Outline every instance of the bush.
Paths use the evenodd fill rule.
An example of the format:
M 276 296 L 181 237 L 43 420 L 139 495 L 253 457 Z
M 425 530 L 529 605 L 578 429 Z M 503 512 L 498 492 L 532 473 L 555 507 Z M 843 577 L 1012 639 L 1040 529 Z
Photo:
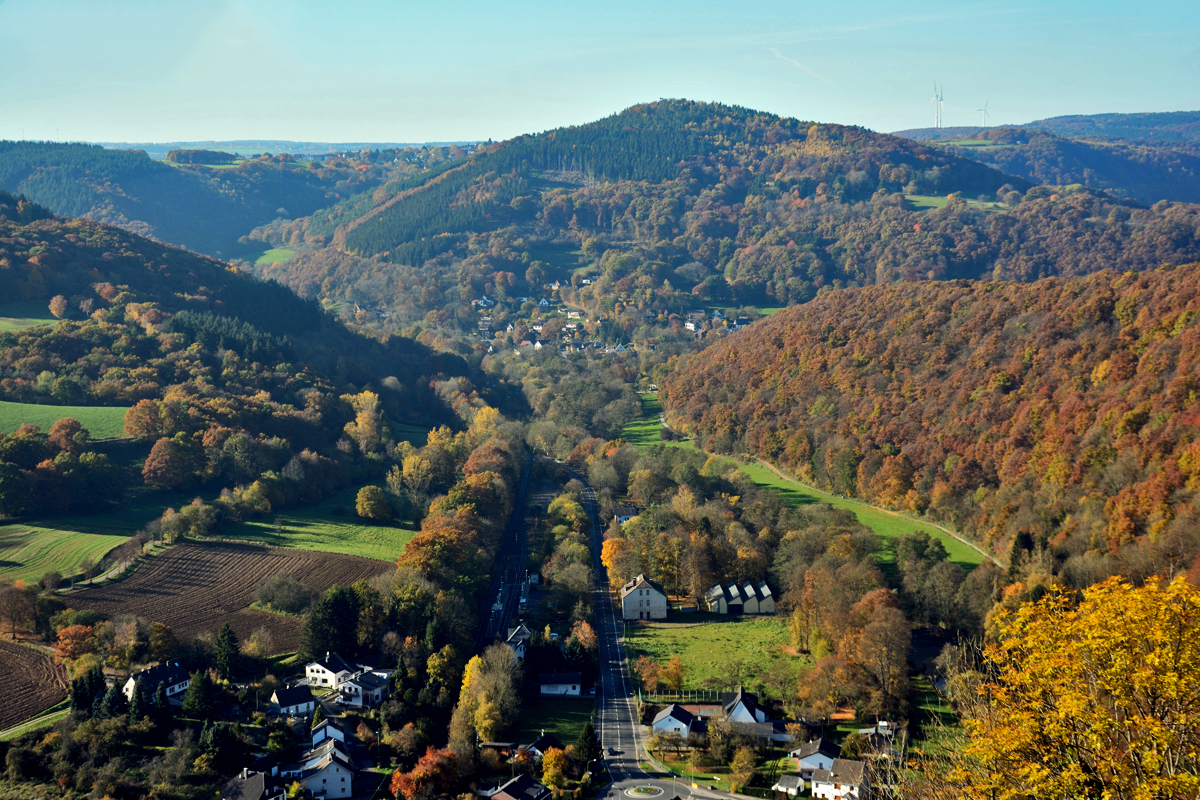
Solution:
M 380 521 L 386 521 L 390 519 L 392 514 L 391 506 L 387 501 L 383 488 L 376 486 L 366 486 L 359 490 L 356 501 L 356 511 L 360 517 Z
M 313 593 L 295 578 L 284 573 L 278 573 L 261 581 L 254 592 L 255 602 L 274 610 L 290 614 L 298 614 L 304 611 L 311 602 Z

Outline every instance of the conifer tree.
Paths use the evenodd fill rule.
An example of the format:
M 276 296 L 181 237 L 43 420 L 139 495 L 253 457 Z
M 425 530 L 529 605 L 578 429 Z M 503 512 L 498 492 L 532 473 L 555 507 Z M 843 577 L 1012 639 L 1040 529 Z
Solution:
M 193 675 L 183 701 L 182 711 L 184 715 L 190 718 L 205 720 L 211 717 L 213 705 L 213 686 L 211 678 L 207 672 L 202 672 Z
M 237 669 L 240 652 L 240 646 L 236 634 L 228 622 L 225 622 L 219 631 L 214 648 L 213 657 L 213 666 L 219 677 L 226 681 L 231 680 Z

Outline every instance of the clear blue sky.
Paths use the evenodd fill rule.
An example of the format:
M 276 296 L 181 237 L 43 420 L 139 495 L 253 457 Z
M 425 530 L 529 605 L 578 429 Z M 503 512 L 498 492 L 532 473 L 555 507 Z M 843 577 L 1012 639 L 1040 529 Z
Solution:
M 978 108 L 988 101 L 994 125 L 1065 114 L 1200 109 L 1200 1 L 1186 2 L 824 2 L 757 0 L 610 0 L 407 2 L 400 0 L 186 0 L 0 0 L 0 138 L 112 141 L 165 141 L 250 138 L 332 141 L 414 141 L 496 139 L 599 118 L 638 102 L 667 97 L 717 100 L 804 119 L 864 125 L 882 131 L 931 125 L 933 81 L 944 84 L 946 125 L 979 124 Z

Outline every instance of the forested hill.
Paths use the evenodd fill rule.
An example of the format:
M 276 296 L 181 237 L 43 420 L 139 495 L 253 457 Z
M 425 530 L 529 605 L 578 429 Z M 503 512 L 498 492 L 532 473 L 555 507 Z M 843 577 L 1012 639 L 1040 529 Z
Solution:
M 1055 117 L 1030 122 L 1026 127 L 1036 128 L 1061 135 L 1081 137 L 1092 139 L 1101 138 L 1171 144 L 1190 143 L 1200 143 L 1200 111 L 1178 111 L 1180 112 L 1115 113 L 1088 115 L 1071 115 Z
M 1195 143 L 1172 144 L 1114 140 L 1094 140 L 1058 135 L 1030 126 L 1023 127 L 980 128 L 901 132 L 920 140 L 928 138 L 956 154 L 979 161 L 1035 183 L 1061 185 L 1079 184 L 1148 205 L 1162 200 L 1200 203 L 1200 146 Z
M 261 281 L 217 261 L 87 220 L 57 218 L 38 206 L 0 192 L 0 301 L 35 301 L 48 304 L 63 321 L 55 329 L 35 328 L 3 335 L 0 398 L 30 402 L 129 405 L 141 399 L 166 397 L 175 386 L 188 386 L 184 394 L 206 394 L 205 385 L 229 383 L 230 393 L 244 399 L 267 390 L 251 404 L 260 412 L 275 405 L 305 408 L 306 394 L 316 387 L 335 398 L 358 387 L 381 386 L 387 378 L 394 389 L 398 416 L 435 420 L 449 413 L 427 387 L 430 377 L 465 374 L 466 364 L 453 356 L 439 355 L 402 336 L 379 341 L 353 333 L 313 303 L 276 284 Z M 234 406 L 223 423 L 249 424 L 242 408 Z M 197 373 L 184 369 L 194 359 Z M 58 378 L 69 379 L 54 393 Z
M 319 166 L 284 156 L 250 158 L 237 166 L 215 169 L 197 163 L 172 165 L 150 159 L 144 152 L 109 150 L 97 145 L 4 141 L 0 143 L 0 190 L 21 194 L 63 216 L 85 217 L 115 225 L 135 233 L 228 260 L 246 253 L 237 241 L 254 227 L 280 217 L 303 216 L 378 182 L 389 171 L 334 159 Z
M 1197 509 L 1200 471 L 1200 263 L 1135 274 L 1106 271 L 1083 278 L 1041 280 L 1031 284 L 1001 282 L 901 284 L 831 292 L 802 307 L 782 312 L 700 353 L 664 385 L 661 396 L 669 422 L 716 452 L 746 452 L 774 462 L 827 490 L 948 521 L 995 552 L 1043 574 L 1061 573 L 1070 585 L 1083 586 L 1114 572 L 1133 577 L 1200 569 Z

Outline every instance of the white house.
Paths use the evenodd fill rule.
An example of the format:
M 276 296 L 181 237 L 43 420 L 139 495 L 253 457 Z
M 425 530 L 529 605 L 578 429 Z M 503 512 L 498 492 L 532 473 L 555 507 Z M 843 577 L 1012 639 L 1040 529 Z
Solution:
M 509 628 L 506 643 L 514 652 L 517 658 L 523 660 L 525 656 L 526 649 L 529 641 L 532 637 L 532 631 L 522 623 L 519 623 L 517 627 Z
M 817 770 L 830 770 L 835 759 L 840 757 L 840 746 L 820 738 L 808 742 L 801 746 L 792 750 L 788 755 L 795 760 L 797 772 L 806 778 L 811 779 L 813 774 Z
M 280 776 L 287 781 L 297 781 L 306 787 L 314 796 L 324 798 L 340 798 L 351 797 L 353 793 L 353 781 L 357 768 L 353 758 L 344 744 L 334 739 L 328 739 L 306 752 L 294 763 L 280 768 Z
M 336 722 L 327 718 L 320 723 L 312 730 L 311 737 L 314 746 L 322 743 L 328 740 L 333 740 L 346 744 L 347 735 L 343 728 Z
M 723 586 L 719 584 L 713 586 L 705 594 L 705 600 L 710 612 L 722 614 L 775 614 L 775 602 L 770 589 L 764 581 L 756 586 L 748 582 L 741 587 L 734 584 Z
M 522 774 L 513 778 L 490 794 L 484 792 L 484 796 L 493 798 L 495 800 L 548 800 L 551 796 L 551 791 L 527 775 Z
M 768 716 L 766 712 L 759 704 L 757 694 L 747 692 L 740 685 L 737 691 L 724 697 L 723 707 L 729 721 L 735 723 L 762 723 L 768 721 Z
M 270 705 L 273 712 L 282 716 L 295 717 L 303 716 L 315 712 L 315 699 L 310 690 L 304 686 L 277 689 L 271 696 Z
M 326 656 L 306 665 L 306 676 L 311 686 L 336 690 L 340 685 L 342 680 L 347 678 L 356 671 L 355 667 L 336 654 L 327 652 Z
M 553 748 L 564 750 L 563 743 L 553 734 L 546 734 L 543 729 L 540 736 L 532 743 L 521 748 L 528 751 L 537 759 L 541 759 L 547 751 Z
M 865 764 L 859 760 L 835 759 L 829 770 L 819 769 L 814 771 L 812 781 L 812 792 L 814 797 L 829 800 L 840 800 L 851 797 L 858 798 L 865 795 L 869 786 L 865 773 Z
M 164 662 L 134 674 L 125 682 L 122 691 L 128 700 L 132 700 L 137 682 L 141 682 L 147 695 L 151 697 L 155 695 L 160 684 L 164 685 L 168 702 L 174 705 L 182 705 L 183 695 L 190 684 L 190 674 L 177 663 L 169 663 Z
M 695 725 L 696 717 L 690 712 L 678 704 L 671 704 L 658 713 L 654 718 L 651 727 L 655 733 L 675 733 L 687 737 Z
M 640 574 L 621 588 L 620 593 L 623 618 L 628 620 L 637 619 L 666 619 L 668 608 L 667 596 L 662 586 Z
M 784 793 L 793 796 L 795 796 L 803 792 L 805 781 L 800 775 L 786 774 L 782 774 L 778 779 L 776 783 L 771 787 L 773 791 Z
M 388 697 L 390 685 L 389 677 L 390 673 L 363 670 L 342 680 L 339 685 L 339 700 L 341 704 L 365 708 L 375 707 Z
M 581 673 L 543 673 L 539 674 L 540 694 L 549 695 L 579 696 L 581 692 Z
M 614 507 L 614 517 L 619 524 L 623 525 L 639 515 L 639 510 L 637 506 L 632 504 L 623 503 L 619 504 Z

